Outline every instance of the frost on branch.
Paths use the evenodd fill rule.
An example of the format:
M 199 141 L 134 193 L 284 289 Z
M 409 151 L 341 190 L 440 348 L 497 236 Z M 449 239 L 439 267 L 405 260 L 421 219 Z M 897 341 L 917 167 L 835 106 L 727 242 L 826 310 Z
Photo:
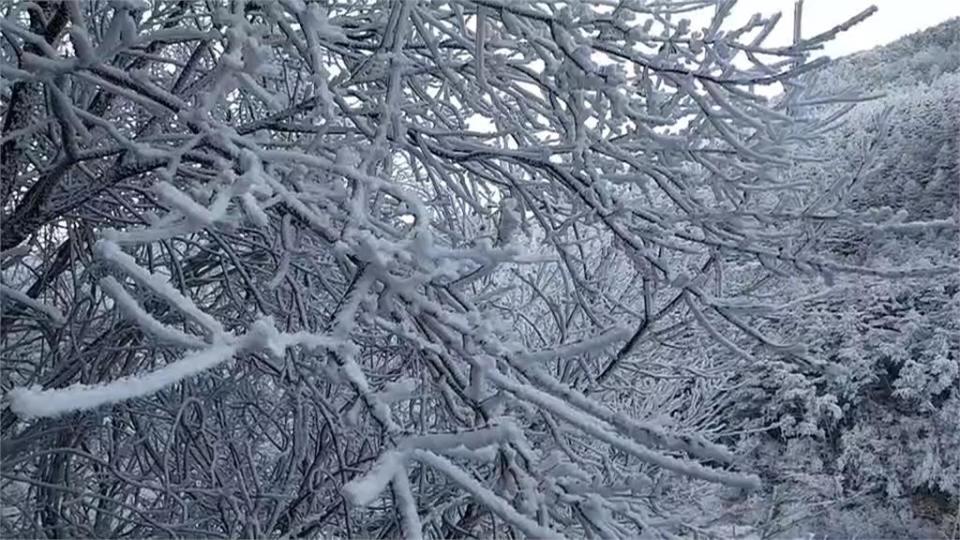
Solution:
M 823 64 L 811 55 L 835 30 L 782 49 L 763 44 L 779 18 L 731 19 L 731 2 L 546 3 L 422 0 L 312 3 L 283 1 L 27 4 L 1 19 L 4 108 L 2 208 L 3 296 L 23 308 L 4 318 L 4 434 L 11 481 L 27 490 L 3 524 L 18 535 L 86 536 L 371 537 L 636 537 L 703 532 L 684 507 L 687 491 L 755 490 L 760 479 L 731 448 L 726 410 L 733 377 L 768 361 L 816 376 L 823 367 L 795 335 L 781 336 L 771 318 L 820 298 L 818 289 L 769 301 L 764 284 L 778 280 L 815 287 L 838 276 L 927 280 L 956 270 L 955 260 L 907 261 L 881 268 L 823 255 L 807 247 L 821 231 L 807 223 L 850 224 L 875 233 L 932 234 L 954 227 L 945 215 L 912 220 L 840 211 L 845 188 L 792 179 L 784 172 L 839 116 L 816 120 L 816 98 L 766 99 L 755 90 L 771 85 L 799 87 L 799 76 Z M 32 311 L 58 324 L 37 324 Z M 917 370 L 917 378 L 948 377 Z

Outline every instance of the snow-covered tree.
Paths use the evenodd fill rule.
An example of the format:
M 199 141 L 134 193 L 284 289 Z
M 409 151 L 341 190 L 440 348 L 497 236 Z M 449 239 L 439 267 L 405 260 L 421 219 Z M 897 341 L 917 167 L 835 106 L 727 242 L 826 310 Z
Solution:
M 895 537 L 952 534 L 958 523 L 960 463 L 957 408 L 960 395 L 960 282 L 956 273 L 936 279 L 836 280 L 833 294 L 811 298 L 774 323 L 783 331 L 805 337 L 811 354 L 829 364 L 825 371 L 805 372 L 787 364 L 769 363 L 735 377 L 741 386 L 730 398 L 735 424 L 756 432 L 739 443 L 761 469 L 779 514 L 780 527 L 790 523 L 795 534 L 806 527 L 843 536 Z M 814 75 L 816 84 L 841 93 L 840 83 L 853 73 L 868 81 L 890 75 L 885 85 L 867 85 L 866 90 L 886 92 L 884 97 L 860 104 L 819 144 L 821 159 L 815 163 L 801 163 L 791 169 L 790 177 L 837 186 L 832 211 L 815 218 L 816 237 L 807 248 L 836 255 L 849 263 L 875 267 L 891 267 L 924 261 L 936 265 L 956 265 L 960 257 L 957 218 L 960 213 L 960 166 L 958 150 L 960 107 L 957 95 L 960 74 L 948 66 L 933 81 L 917 77 L 908 84 L 896 76 L 931 49 L 960 54 L 960 40 L 943 42 L 944 33 L 939 27 L 877 51 L 857 55 Z M 909 222 L 870 225 L 881 216 Z M 774 285 L 790 293 L 798 290 L 793 282 Z M 955 30 L 960 20 L 942 25 Z
M 782 336 L 758 313 L 783 310 L 757 296 L 756 281 L 783 275 L 816 288 L 835 275 L 922 279 L 956 271 L 949 260 L 871 267 L 805 248 L 819 232 L 807 219 L 833 219 L 847 185 L 794 182 L 785 171 L 836 117 L 788 116 L 785 101 L 755 94 L 760 86 L 801 84 L 797 77 L 824 64 L 811 59 L 818 47 L 871 12 L 787 48 L 763 44 L 779 16 L 729 21 L 733 1 L 505 3 L 499 0 L 237 1 L 110 1 L 13 4 L 1 19 L 3 64 L 2 207 L 3 310 L 2 527 L 12 536 L 447 537 L 473 536 L 630 537 L 708 530 L 689 508 L 690 494 L 710 484 L 750 491 L 761 481 L 722 444 L 727 374 L 774 361 L 813 373 L 830 364 Z M 929 227 L 861 213 L 852 217 L 868 227 Z

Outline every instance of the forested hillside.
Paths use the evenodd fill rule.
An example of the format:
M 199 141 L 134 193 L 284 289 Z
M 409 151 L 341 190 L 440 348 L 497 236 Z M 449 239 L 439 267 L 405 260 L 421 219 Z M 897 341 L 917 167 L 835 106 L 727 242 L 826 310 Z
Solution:
M 836 293 L 816 300 L 802 316 L 776 321 L 778 326 L 791 326 L 807 337 L 807 349 L 829 364 L 822 372 L 802 373 L 790 367 L 767 364 L 755 372 L 746 391 L 735 393 L 733 408 L 746 426 L 775 428 L 742 443 L 771 479 L 767 500 L 792 534 L 810 531 L 842 538 L 954 537 L 960 500 L 960 300 L 960 278 L 955 274 L 936 280 L 896 279 L 873 283 L 856 279 L 835 281 Z M 882 268 L 924 260 L 936 264 L 957 264 L 960 242 L 955 225 L 960 208 L 960 19 L 955 19 L 889 45 L 842 59 L 806 79 L 806 87 L 837 96 L 874 95 L 875 99 L 854 105 L 831 104 L 818 109 L 818 114 L 846 113 L 841 122 L 813 147 L 817 160 L 795 165 L 788 173 L 792 181 L 812 181 L 828 187 L 827 194 L 808 207 L 807 226 L 819 231 L 807 249 L 829 253 L 853 264 Z M 863 226 L 863 215 L 897 216 L 895 220 L 920 221 L 925 225 Z
M 0 536 L 7 538 L 633 538 L 960 537 L 960 295 L 958 130 L 960 126 L 960 21 L 955 20 L 881 48 L 825 65 L 818 51 L 840 31 L 855 32 L 872 9 L 785 48 L 764 43 L 781 19 L 769 13 L 737 21 L 731 1 L 632 2 L 459 0 L 93 1 L 0 3 L 0 300 Z
M 835 60 L 829 67 L 810 77 L 827 92 L 853 87 L 865 91 L 903 92 L 918 86 L 929 85 L 942 76 L 960 71 L 960 59 L 957 54 L 960 26 L 960 19 L 952 19 L 934 27 L 906 36 L 890 44 Z

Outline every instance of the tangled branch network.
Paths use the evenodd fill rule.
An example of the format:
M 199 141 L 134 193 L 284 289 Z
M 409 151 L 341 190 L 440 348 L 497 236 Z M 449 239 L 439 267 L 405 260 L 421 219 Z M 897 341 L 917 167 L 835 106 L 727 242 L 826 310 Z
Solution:
M 728 20 L 734 2 L 433 0 L 117 1 L 14 3 L 1 18 L 4 113 L 2 150 L 3 370 L 3 529 L 16 536 L 153 537 L 429 536 L 630 537 L 693 528 L 670 512 L 671 485 L 717 484 L 749 491 L 760 484 L 713 435 L 720 424 L 713 373 L 772 358 L 816 371 L 818 360 L 755 325 L 753 313 L 774 308 L 743 300 L 759 274 L 828 281 L 843 274 L 892 278 L 937 275 L 953 268 L 861 268 L 819 257 L 806 248 L 818 228 L 796 225 L 810 214 L 829 214 L 838 192 L 786 181 L 777 173 L 797 159 L 799 149 L 838 120 L 795 114 L 825 100 L 804 102 L 800 75 L 823 64 L 809 59 L 822 44 L 870 13 L 786 48 L 763 45 L 779 17 Z M 700 375 L 681 385 L 664 373 L 652 343 L 697 347 L 680 368 Z M 686 15 L 705 13 L 706 27 L 694 32 Z M 881 215 L 875 227 L 942 226 L 895 223 Z M 781 98 L 763 97 L 770 86 L 788 90 Z

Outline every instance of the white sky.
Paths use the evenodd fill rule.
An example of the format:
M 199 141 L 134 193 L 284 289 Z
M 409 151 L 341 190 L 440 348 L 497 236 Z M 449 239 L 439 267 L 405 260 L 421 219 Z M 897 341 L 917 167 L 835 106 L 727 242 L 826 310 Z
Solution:
M 901 37 L 932 26 L 951 18 L 960 16 L 960 0 L 805 0 L 803 9 L 802 26 L 804 36 L 811 36 L 827 30 L 872 5 L 878 6 L 878 12 L 859 25 L 838 35 L 836 39 L 825 46 L 824 53 L 833 58 L 887 44 Z M 782 12 L 783 16 L 775 31 L 764 44 L 771 45 L 788 44 L 792 39 L 794 0 L 739 0 L 731 15 L 730 24 L 745 21 L 753 13 L 770 14 L 777 11 Z

